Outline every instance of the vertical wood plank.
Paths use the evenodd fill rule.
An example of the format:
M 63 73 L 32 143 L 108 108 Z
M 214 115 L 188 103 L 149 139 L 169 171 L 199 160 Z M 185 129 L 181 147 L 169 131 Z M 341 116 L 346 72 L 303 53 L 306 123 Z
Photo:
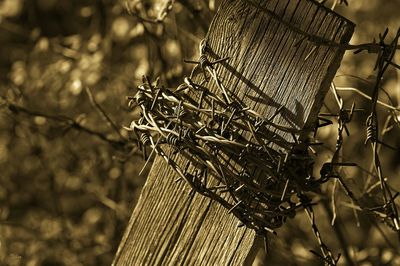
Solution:
M 273 115 L 278 107 L 284 106 L 284 111 L 274 118 L 274 122 L 303 130 L 305 135 L 311 128 L 324 97 L 343 56 L 344 50 L 337 47 L 320 46 L 309 56 L 316 44 L 304 39 L 298 46 L 294 45 L 304 37 L 301 32 L 318 36 L 339 43 L 348 43 L 355 25 L 312 0 L 271 0 L 267 1 L 237 0 L 225 0 L 222 4 L 210 27 L 207 37 L 214 58 L 230 57 L 229 61 L 217 66 L 217 72 L 225 85 L 234 96 L 267 118 Z M 189 193 L 190 189 L 183 183 L 174 183 L 176 175 L 161 158 L 156 158 L 138 202 L 134 210 L 114 260 L 114 265 L 242 265 L 254 241 L 255 233 L 245 228 L 237 228 L 237 219 L 221 206 L 200 195 Z M 282 138 L 289 140 L 293 137 L 285 133 L 280 133 Z M 218 91 L 217 87 L 211 87 L 211 91 Z

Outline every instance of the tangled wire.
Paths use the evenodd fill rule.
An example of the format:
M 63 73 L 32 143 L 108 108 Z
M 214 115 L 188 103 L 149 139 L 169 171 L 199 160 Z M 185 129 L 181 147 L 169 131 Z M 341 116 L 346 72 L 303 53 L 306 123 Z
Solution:
M 220 79 L 216 70 L 217 65 L 229 59 L 225 58 L 210 62 L 207 55 L 207 42 L 203 40 L 200 44 L 200 56 L 198 61 L 184 61 L 196 65 L 190 76 L 184 78 L 184 82 L 175 89 L 170 89 L 160 85 L 158 81 L 152 83 L 148 77 L 144 77 L 136 95 L 130 98 L 130 104 L 141 108 L 141 117 L 132 123 L 127 129 L 135 134 L 146 160 L 149 145 L 151 149 L 150 158 L 154 152 L 160 155 L 179 176 L 178 180 L 185 180 L 195 192 L 210 198 L 223 206 L 241 221 L 239 225 L 253 229 L 267 240 L 267 233 L 275 233 L 275 229 L 281 227 L 287 219 L 295 217 L 297 210 L 304 209 L 311 223 L 313 232 L 319 244 L 322 254 L 312 251 L 317 256 L 327 265 L 337 265 L 340 255 L 335 257 L 324 242 L 316 225 L 312 202 L 307 192 L 320 192 L 320 185 L 332 179 L 335 180 L 334 189 L 338 181 L 354 205 L 361 210 L 378 216 L 396 231 L 400 233 L 397 208 L 394 202 L 398 192 L 394 196 L 383 177 L 377 150 L 377 144 L 385 144 L 379 140 L 376 117 L 376 107 L 379 84 L 384 72 L 389 65 L 393 65 L 392 61 L 400 33 L 398 33 L 394 41 L 388 45 L 384 43 L 385 33 L 380 38 L 382 53 L 378 54 L 378 78 L 372 101 L 371 113 L 367 121 L 367 141 L 371 142 L 376 170 L 380 181 L 384 204 L 375 208 L 367 208 L 361 205 L 335 168 L 346 166 L 357 166 L 353 163 L 342 162 L 340 154 L 343 144 L 343 133 L 350 134 L 347 126 L 355 113 L 361 110 L 352 105 L 350 109 L 345 109 L 343 101 L 337 93 L 335 84 L 331 88 L 340 109 L 338 114 L 321 114 L 314 129 L 333 124 L 326 116 L 335 116 L 338 121 L 338 136 L 335 150 L 331 162 L 325 163 L 321 169 L 319 178 L 312 177 L 314 159 L 310 153 L 312 146 L 322 143 L 313 143 L 309 140 L 299 141 L 296 136 L 298 130 L 274 122 L 274 118 L 280 113 L 283 107 L 277 108 L 274 114 L 267 119 L 229 94 L 230 90 Z M 334 195 L 334 191 L 332 195 L 333 221 L 336 215 Z M 281 133 L 293 135 L 293 142 L 283 138 Z M 193 78 L 197 70 L 203 78 Z M 195 80 L 203 80 L 196 84 Z
M 216 72 L 216 65 L 229 59 L 225 58 L 214 62 L 209 61 L 207 55 L 207 43 L 203 40 L 200 46 L 200 61 L 186 61 L 197 65 L 190 77 L 186 77 L 181 85 L 173 90 L 152 82 L 147 77 L 143 77 L 143 84 L 139 86 L 137 94 L 131 98 L 131 106 L 134 102 L 141 110 L 141 117 L 125 129 L 135 133 L 146 160 L 147 156 L 146 146 L 150 146 L 151 150 L 150 158 L 154 152 L 161 156 L 169 166 L 173 168 L 180 178 L 187 182 L 193 190 L 219 203 L 240 220 L 241 225 L 252 229 L 266 238 L 268 233 L 275 233 L 274 229 L 281 227 L 287 219 L 295 217 L 297 209 L 305 209 L 313 225 L 313 230 L 319 241 L 324 260 L 333 265 L 337 260 L 323 242 L 315 225 L 311 199 L 305 193 L 312 191 L 317 192 L 321 184 L 329 180 L 326 176 L 316 179 L 312 175 L 314 161 L 309 153 L 310 141 L 299 141 L 296 137 L 297 129 L 274 123 L 274 119 L 283 108 L 278 108 L 272 117 L 266 118 L 229 95 L 229 91 L 221 81 Z M 192 78 L 197 68 L 204 77 L 202 84 L 196 84 Z M 280 136 L 279 132 L 291 133 L 293 141 L 288 141 Z M 210 91 L 210 82 L 216 83 L 217 91 Z

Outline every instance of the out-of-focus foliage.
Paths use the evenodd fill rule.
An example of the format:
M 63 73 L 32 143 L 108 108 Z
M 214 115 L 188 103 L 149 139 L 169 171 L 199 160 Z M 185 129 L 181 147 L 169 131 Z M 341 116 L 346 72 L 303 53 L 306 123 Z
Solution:
M 75 0 L 67 1 L 45 0 L 0 0 L 0 9 L 0 195 L 0 265 L 110 265 L 141 187 L 145 181 L 146 171 L 140 176 L 138 174 L 144 163 L 137 152 L 135 143 L 130 141 L 126 131 L 121 129 L 136 115 L 129 107 L 125 96 L 133 94 L 143 75 L 160 76 L 166 84 L 175 85 L 189 67 L 183 65 L 183 59 L 194 56 L 199 40 L 204 34 L 212 16 L 208 9 L 198 10 L 197 2 L 177 2 L 162 23 L 143 23 L 140 17 L 128 14 L 125 1 L 99 0 Z M 132 8 L 138 8 L 148 16 L 153 15 L 148 2 Z M 203 25 L 198 25 L 194 18 L 204 13 Z M 109 123 L 108 118 L 116 125 L 117 130 Z
M 162 82 L 169 86 L 176 86 L 190 70 L 191 65 L 183 65 L 183 58 L 194 58 L 198 52 L 197 45 L 203 36 L 220 1 L 208 0 L 173 1 L 107 0 L 0 0 L 0 189 L 0 262 L 6 265 L 110 265 L 146 174 L 138 175 L 144 163 L 140 158 L 126 131 L 114 129 L 107 117 L 119 128 L 138 115 L 127 107 L 126 95 L 133 95 L 144 73 L 152 78 L 161 77 Z M 343 225 L 350 255 L 366 265 L 400 265 L 398 252 L 386 243 L 376 226 L 371 225 L 367 217 L 359 213 L 360 227 L 356 223 L 352 210 L 338 204 L 338 221 Z M 338 11 L 355 22 L 358 26 L 352 43 L 369 42 L 387 27 L 396 30 L 400 23 L 398 12 L 400 5 L 398 1 L 349 1 L 349 7 L 338 6 Z M 278 238 L 272 239 L 270 255 L 267 260 L 274 265 L 289 263 L 293 265 L 310 265 L 319 263 L 308 250 L 317 246 L 305 217 L 300 216 L 281 230 Z M 369 95 L 372 90 L 371 85 L 350 75 L 358 76 L 373 82 L 375 56 L 366 54 L 354 55 L 348 52 L 335 80 L 339 86 L 356 87 Z M 358 114 L 350 125 L 351 136 L 345 139 L 343 156 L 370 171 L 371 158 L 370 151 L 363 143 L 365 139 L 365 114 Z M 392 186 L 399 190 L 400 184 L 395 178 L 400 172 L 399 152 L 382 148 L 381 157 L 385 174 Z M 400 100 L 399 72 L 393 69 L 386 74 L 383 85 L 397 106 Z M 345 168 L 344 173 L 345 179 L 355 191 L 368 178 L 360 168 Z M 322 233 L 335 252 L 341 248 L 323 211 L 319 209 Z M 320 131 L 318 139 L 335 148 L 337 124 Z M 368 109 L 371 103 L 349 91 L 341 93 L 347 107 L 355 100 L 358 107 Z M 392 130 L 386 133 L 385 140 L 394 146 L 400 147 L 398 126 L 394 125 Z M 333 154 L 328 150 L 320 150 L 317 165 L 327 162 Z M 338 111 L 332 95 L 326 97 L 326 109 Z M 392 231 L 382 228 L 398 249 L 399 245 Z M 342 190 L 338 190 L 338 201 L 349 202 Z M 330 197 L 332 184 L 325 186 L 326 197 Z M 388 112 L 380 108 L 383 122 Z M 372 196 L 363 200 L 371 203 L 375 200 Z

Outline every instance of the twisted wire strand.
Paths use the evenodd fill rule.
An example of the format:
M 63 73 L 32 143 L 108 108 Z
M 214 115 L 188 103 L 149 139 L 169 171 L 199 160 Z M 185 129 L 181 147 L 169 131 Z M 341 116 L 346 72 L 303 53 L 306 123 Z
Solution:
M 374 167 L 379 179 L 385 208 L 387 212 L 386 215 L 392 222 L 400 240 L 400 221 L 397 207 L 394 201 L 394 198 L 391 191 L 383 177 L 383 172 L 379 156 L 378 147 L 379 139 L 379 135 L 377 113 L 377 105 L 381 82 L 388 67 L 390 66 L 396 52 L 398 43 L 400 36 L 400 27 L 395 37 L 389 45 L 384 42 L 388 32 L 388 29 L 381 35 L 379 43 L 381 47 L 381 52 L 378 54 L 376 66 L 377 70 L 377 76 L 372 97 L 371 112 L 367 119 L 367 137 L 366 142 L 371 142 L 371 147 Z
M 137 105 L 142 109 L 142 117 L 136 122 L 132 122 L 130 129 L 141 131 L 140 140 L 145 146 L 151 144 L 150 134 L 155 134 L 154 138 L 163 138 L 165 141 L 153 146 L 153 150 L 162 157 L 176 171 L 182 179 L 186 180 L 193 189 L 201 194 L 212 198 L 226 207 L 228 211 L 240 219 L 242 223 L 260 233 L 274 232 L 274 228 L 280 227 L 287 218 L 293 218 L 296 210 L 302 206 L 296 205 L 290 201 L 290 194 L 284 196 L 280 202 L 271 199 L 281 199 L 283 189 L 292 190 L 280 182 L 275 181 L 270 177 L 260 183 L 250 174 L 256 166 L 253 162 L 260 161 L 257 167 L 262 167 L 266 174 L 279 176 L 273 169 L 278 160 L 270 153 L 274 151 L 265 145 L 265 128 L 272 125 L 267 119 L 257 125 L 257 129 L 252 125 L 256 120 L 257 113 L 234 102 L 228 104 L 224 101 L 217 101 L 217 108 L 212 110 L 198 107 L 167 89 L 147 86 L 143 85 L 136 96 Z M 209 173 L 225 184 L 225 190 L 233 200 L 233 204 L 219 195 L 210 187 L 202 181 L 196 171 L 188 167 L 184 170 L 169 156 L 162 149 L 163 143 L 178 149 L 184 141 L 187 151 L 177 151 L 182 154 L 190 154 L 193 159 L 192 164 L 196 163 L 199 167 L 208 169 Z M 228 138 L 203 122 L 200 116 L 209 121 L 214 121 L 223 132 L 237 128 L 250 132 L 253 136 L 254 144 L 243 138 Z M 245 169 L 246 175 L 239 174 L 238 170 L 229 165 L 225 165 L 218 158 L 222 155 L 215 155 L 214 151 L 232 158 L 238 158 L 239 152 L 242 162 L 238 164 Z M 218 99 L 215 94 L 208 92 L 206 98 Z M 237 113 L 246 112 L 252 115 L 244 115 L 235 120 Z M 286 202 L 293 207 L 287 208 L 281 205 Z
M 336 177 L 349 197 L 359 206 L 359 203 L 341 177 L 333 172 L 334 167 L 346 165 L 339 160 L 343 144 L 343 131 L 349 134 L 345 124 L 350 123 L 354 109 L 354 105 L 349 112 L 343 108 L 343 100 L 336 96 L 340 109 L 338 117 L 338 136 L 332 162 L 321 173 L 321 179 L 315 180 L 312 175 L 312 159 L 308 152 L 309 145 L 304 143 L 293 143 L 283 140 L 279 145 L 290 149 L 294 146 L 305 145 L 301 152 L 278 152 L 269 146 L 277 140 L 269 133 L 271 126 L 274 130 L 296 134 L 298 130 L 274 123 L 274 117 L 283 109 L 279 107 L 275 114 L 268 119 L 241 103 L 231 99 L 228 94 L 228 89 L 219 76 L 213 62 L 209 61 L 206 54 L 206 44 L 201 45 L 200 57 L 195 68 L 202 68 L 206 86 L 195 84 L 191 78 L 186 78 L 180 88 L 190 88 L 189 95 L 182 89 L 173 91 L 162 87 L 152 86 L 149 80 L 139 87 L 135 100 L 142 110 L 142 117 L 136 123 L 132 123 L 130 129 L 142 132 L 140 140 L 146 146 L 155 138 L 162 141 L 157 145 L 152 144 L 153 150 L 163 158 L 169 166 L 197 192 L 218 202 L 239 219 L 243 224 L 261 234 L 272 233 L 288 219 L 293 218 L 298 208 L 305 208 L 311 222 L 314 233 L 319 243 L 323 260 L 330 265 L 336 265 L 338 260 L 323 242 L 315 222 L 315 218 L 310 202 L 306 201 L 296 204 L 289 199 L 296 194 L 300 199 L 305 192 L 318 190 L 320 185 L 330 180 L 330 177 Z M 374 91 L 371 114 L 367 122 L 367 141 L 372 143 L 376 170 L 380 178 L 386 213 L 392 219 L 395 229 L 399 227 L 397 210 L 390 190 L 382 177 L 382 170 L 376 148 L 378 140 L 378 126 L 376 114 L 377 91 Z M 189 158 L 187 166 L 183 167 L 163 150 L 163 144 L 177 149 L 179 155 Z M 210 187 L 201 173 L 211 176 L 221 184 L 223 190 Z M 211 84 L 207 81 L 206 70 L 211 77 L 217 91 L 213 93 L 209 88 Z M 382 60 L 389 64 L 394 54 L 386 51 Z M 377 70 L 382 78 L 386 64 L 380 62 Z M 250 138 L 246 139 L 242 135 L 232 134 L 236 131 L 245 132 Z M 181 150 L 182 142 L 185 148 Z M 226 192 L 229 197 L 223 196 Z M 196 98 L 201 100 L 196 103 Z

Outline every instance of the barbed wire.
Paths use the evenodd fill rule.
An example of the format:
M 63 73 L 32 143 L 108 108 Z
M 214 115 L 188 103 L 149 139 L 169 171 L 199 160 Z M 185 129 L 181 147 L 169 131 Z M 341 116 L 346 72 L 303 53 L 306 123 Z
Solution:
M 309 153 L 309 148 L 315 144 L 309 141 L 299 142 L 294 135 L 299 131 L 273 122 L 273 118 L 283 109 L 279 107 L 270 118 L 266 118 L 229 95 L 229 90 L 218 76 L 215 65 L 230 59 L 224 58 L 215 62 L 209 62 L 207 55 L 207 41 L 202 41 L 200 45 L 200 58 L 196 61 L 186 61 L 195 64 L 201 71 L 204 81 L 197 85 L 193 80 L 194 71 L 174 90 L 150 82 L 149 78 L 144 77 L 143 84 L 139 86 L 137 94 L 133 97 L 141 111 L 141 117 L 125 128 L 135 134 L 143 151 L 144 158 L 148 160 L 146 146 L 151 146 L 151 154 L 156 153 L 178 174 L 179 180 L 185 180 L 194 191 L 218 202 L 241 221 L 241 226 L 245 225 L 267 238 L 267 233 L 275 233 L 275 229 L 281 227 L 286 220 L 294 217 L 298 208 L 306 209 L 312 223 L 312 227 L 320 245 L 323 259 L 331 265 L 336 265 L 337 260 L 321 239 L 314 217 L 311 201 L 305 193 L 309 191 L 318 191 L 321 184 L 330 179 L 323 176 L 318 179 L 312 176 L 314 159 Z M 280 131 L 292 134 L 295 141 L 287 141 L 278 136 Z M 216 85 L 217 91 L 213 92 L 211 88 L 212 83 Z
M 333 186 L 331 191 L 332 225 L 334 225 L 337 214 L 336 191 L 339 185 L 350 200 L 357 220 L 357 210 L 381 220 L 400 235 L 399 221 L 397 207 L 394 201 L 398 193 L 387 184 L 387 180 L 383 178 L 378 149 L 380 145 L 393 149 L 396 149 L 379 139 L 376 109 L 377 104 L 390 109 L 396 123 L 398 109 L 392 104 L 386 104 L 378 100 L 377 94 L 382 90 L 380 82 L 388 66 L 400 69 L 399 65 L 393 61 L 394 54 L 400 47 L 398 43 L 399 33 L 389 45 L 385 41 L 388 31 L 379 36 L 379 40 L 356 45 L 339 43 L 307 32 L 285 20 L 255 1 L 247 1 L 300 36 L 294 46 L 302 42 L 309 42 L 316 45 L 309 55 L 319 46 L 324 46 L 354 51 L 355 55 L 361 52 L 377 54 L 376 67 L 378 74 L 373 95 L 369 96 L 356 89 L 354 91 L 372 102 L 371 112 L 367 122 L 367 140 L 371 145 L 374 161 L 375 174 L 369 171 L 368 175 L 379 180 L 373 187 L 381 186 L 382 204 L 375 206 L 364 206 L 346 182 L 341 171 L 343 167 L 360 167 L 356 163 L 344 161 L 342 156 L 344 139 L 344 134 L 350 135 L 348 125 L 356 113 L 365 113 L 365 110 L 356 108 L 353 102 L 350 108 L 345 108 L 345 104 L 338 92 L 349 89 L 332 84 L 331 88 L 339 107 L 339 113 L 321 113 L 315 128 L 315 134 L 320 127 L 334 125 L 331 119 L 337 119 L 337 138 L 331 161 L 322 165 L 319 179 L 312 176 L 314 159 L 308 151 L 313 150 L 312 146 L 322 144 L 309 141 L 299 143 L 294 136 L 293 142 L 284 140 L 275 132 L 285 132 L 294 135 L 297 131 L 289 127 L 273 123 L 273 118 L 281 111 L 279 107 L 274 115 L 267 119 L 230 95 L 229 85 L 223 83 L 216 70 L 218 64 L 230 60 L 226 57 L 213 62 L 208 60 L 206 40 L 200 43 L 200 55 L 198 61 L 186 60 L 186 63 L 195 64 L 193 71 L 176 89 L 169 89 L 153 83 L 146 77 L 139 87 L 136 96 L 131 98 L 131 104 L 135 101 L 142 111 L 141 118 L 133 122 L 127 129 L 135 134 L 147 163 L 153 154 L 159 154 L 178 174 L 178 180 L 186 180 L 193 190 L 218 202 L 239 219 L 241 224 L 253 229 L 267 239 L 267 232 L 272 233 L 288 219 L 294 217 L 297 210 L 303 208 L 309 218 L 313 232 L 320 246 L 321 254 L 311 251 L 327 265 L 336 265 L 341 255 L 335 256 L 323 241 L 317 227 L 311 201 L 305 192 L 311 191 L 319 193 L 321 185 L 332 180 Z M 340 4 L 348 5 L 347 1 L 334 0 L 331 9 Z M 203 77 L 199 83 L 196 74 L 199 70 Z M 347 251 L 343 251 L 347 261 L 351 259 Z M 146 146 L 150 146 L 151 152 L 148 157 Z M 292 201 L 293 195 L 297 196 L 297 202 Z M 218 89 L 213 92 L 210 87 Z
M 146 145 L 150 146 L 152 153 L 159 154 L 178 174 L 180 180 L 185 180 L 193 190 L 218 202 L 241 221 L 240 227 L 244 225 L 267 237 L 267 233 L 273 233 L 289 219 L 294 217 L 299 209 L 304 209 L 311 223 L 313 232 L 320 246 L 321 254 L 311 251 L 328 265 L 336 265 L 341 255 L 335 256 L 323 241 L 316 224 L 312 200 L 305 194 L 310 191 L 320 193 L 320 185 L 334 179 L 334 185 L 338 181 L 345 193 L 359 210 L 377 216 L 399 233 L 397 208 L 394 201 L 397 196 L 382 177 L 382 170 L 376 148 L 378 144 L 384 144 L 377 136 L 376 106 L 379 102 L 376 91 L 371 98 L 373 104 L 367 125 L 367 141 L 372 142 L 376 172 L 380 181 L 383 200 L 383 205 L 372 207 L 362 206 L 337 169 L 350 166 L 359 166 L 355 163 L 342 161 L 343 134 L 351 135 L 347 125 L 356 113 L 365 111 L 352 104 L 350 109 L 346 109 L 343 100 L 339 95 L 336 86 L 332 83 L 331 90 L 339 106 L 339 114 L 320 113 L 315 129 L 334 124 L 328 117 L 336 118 L 338 122 L 338 129 L 336 145 L 331 162 L 324 164 L 320 171 L 320 177 L 316 178 L 312 175 L 314 159 L 310 153 L 312 146 L 322 144 L 309 141 L 300 142 L 294 137 L 294 142 L 282 140 L 277 132 L 285 132 L 293 135 L 299 131 L 274 123 L 273 118 L 281 111 L 280 107 L 270 119 L 265 118 L 229 94 L 230 90 L 220 79 L 216 70 L 217 65 L 230 59 L 224 58 L 214 62 L 208 61 L 206 40 L 200 43 L 200 58 L 196 61 L 185 61 L 196 65 L 190 76 L 184 78 L 184 82 L 174 90 L 151 82 L 147 76 L 143 80 L 143 84 L 138 87 L 138 93 L 132 98 L 142 111 L 141 117 L 125 128 L 136 135 L 142 150 L 146 150 Z M 398 34 L 390 44 L 384 43 L 387 32 L 381 36 L 379 45 L 384 52 L 378 52 L 378 80 L 382 79 L 385 69 L 390 66 L 397 47 Z M 333 185 L 332 196 L 333 224 L 336 217 L 335 191 L 337 186 Z M 196 69 L 200 70 L 203 80 L 198 85 L 194 80 Z M 212 84 L 217 88 L 215 92 L 211 90 Z M 374 88 L 380 88 L 379 81 Z M 297 196 L 297 201 L 293 201 L 293 196 Z
M 393 66 L 392 62 L 394 57 L 400 36 L 400 27 L 395 36 L 391 42 L 387 44 L 385 42 L 388 32 L 387 28 L 384 33 L 379 35 L 379 44 L 382 49 L 378 54 L 375 69 L 377 69 L 377 75 L 371 102 L 371 110 L 366 122 L 367 128 L 367 134 L 366 143 L 370 142 L 373 155 L 373 161 L 376 172 L 379 178 L 382 193 L 382 197 L 384 202 L 383 208 L 384 212 L 387 216 L 386 222 L 391 219 L 392 225 L 397 233 L 400 241 L 400 224 L 397 206 L 394 201 L 398 194 L 397 192 L 394 196 L 384 179 L 378 151 L 378 145 L 382 143 L 379 139 L 379 126 L 377 116 L 377 105 L 381 82 L 385 73 L 389 66 Z

